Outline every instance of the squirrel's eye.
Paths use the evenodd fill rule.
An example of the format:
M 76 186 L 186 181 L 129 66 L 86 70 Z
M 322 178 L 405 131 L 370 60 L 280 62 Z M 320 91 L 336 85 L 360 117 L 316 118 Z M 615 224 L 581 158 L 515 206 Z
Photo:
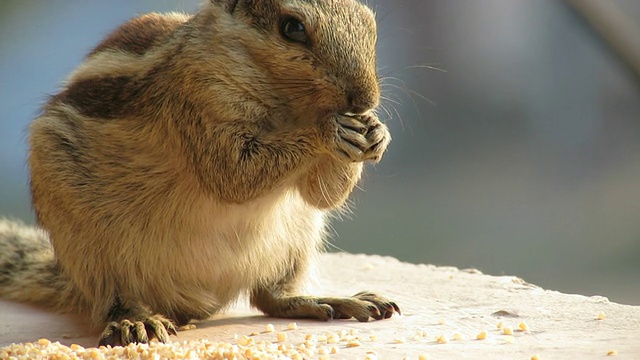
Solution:
M 289 41 L 301 43 L 306 44 L 308 40 L 307 37 L 304 25 L 298 20 L 294 18 L 287 18 L 282 22 L 281 29 L 281 33 L 284 38 Z

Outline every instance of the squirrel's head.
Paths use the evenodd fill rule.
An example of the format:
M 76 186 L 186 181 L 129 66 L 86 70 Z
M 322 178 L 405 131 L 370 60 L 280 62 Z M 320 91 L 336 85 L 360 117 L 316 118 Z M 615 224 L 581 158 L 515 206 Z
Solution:
M 211 0 L 203 12 L 210 12 L 215 23 L 225 24 L 216 28 L 226 34 L 212 33 L 213 41 L 224 42 L 224 47 L 235 53 L 238 59 L 248 58 L 249 64 L 236 64 L 244 68 L 258 68 L 258 73 L 253 75 L 249 69 L 247 76 L 256 76 L 255 81 L 257 96 L 268 97 L 271 101 L 276 100 L 278 106 L 286 107 L 295 112 L 299 109 L 308 113 L 316 110 L 318 116 L 336 113 L 348 113 L 359 114 L 375 108 L 379 102 L 380 93 L 376 69 L 376 53 L 375 48 L 377 39 L 375 16 L 371 10 L 355 0 Z

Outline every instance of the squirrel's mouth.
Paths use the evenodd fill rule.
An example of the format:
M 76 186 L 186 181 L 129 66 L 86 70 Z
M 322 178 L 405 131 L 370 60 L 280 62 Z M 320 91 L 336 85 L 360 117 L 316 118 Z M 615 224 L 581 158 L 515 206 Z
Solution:
M 366 109 L 361 112 L 339 112 L 338 114 L 342 116 L 354 118 L 357 118 L 361 116 L 366 114 L 368 112 L 373 110 L 373 108 L 369 109 Z

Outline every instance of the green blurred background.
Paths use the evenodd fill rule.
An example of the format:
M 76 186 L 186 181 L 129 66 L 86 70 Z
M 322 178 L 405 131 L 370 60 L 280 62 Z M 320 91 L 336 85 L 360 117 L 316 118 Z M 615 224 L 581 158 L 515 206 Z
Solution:
M 369 1 L 379 15 L 379 63 L 381 76 L 385 77 L 383 115 L 395 138 L 384 161 L 368 171 L 361 190 L 353 195 L 353 213 L 334 223 L 333 245 L 345 251 L 384 254 L 411 262 L 479 268 L 486 273 L 516 275 L 545 288 L 588 295 L 597 294 L 626 304 L 640 304 L 640 83 L 632 71 L 570 6 L 562 0 L 433 0 Z M 0 215 L 34 222 L 29 202 L 26 160 L 26 128 L 46 98 L 102 37 L 128 18 L 149 11 L 195 11 L 198 1 L 95 1 L 2 0 L 0 8 Z M 609 0 L 635 25 L 640 17 L 640 2 L 629 0 Z

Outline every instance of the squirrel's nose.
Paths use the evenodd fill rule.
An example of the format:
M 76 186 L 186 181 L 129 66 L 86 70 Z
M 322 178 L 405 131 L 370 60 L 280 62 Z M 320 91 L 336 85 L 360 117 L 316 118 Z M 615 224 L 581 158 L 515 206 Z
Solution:
M 347 104 L 348 108 L 347 112 L 355 114 L 362 114 L 378 106 L 379 102 L 379 91 L 363 91 L 353 90 L 347 93 Z

